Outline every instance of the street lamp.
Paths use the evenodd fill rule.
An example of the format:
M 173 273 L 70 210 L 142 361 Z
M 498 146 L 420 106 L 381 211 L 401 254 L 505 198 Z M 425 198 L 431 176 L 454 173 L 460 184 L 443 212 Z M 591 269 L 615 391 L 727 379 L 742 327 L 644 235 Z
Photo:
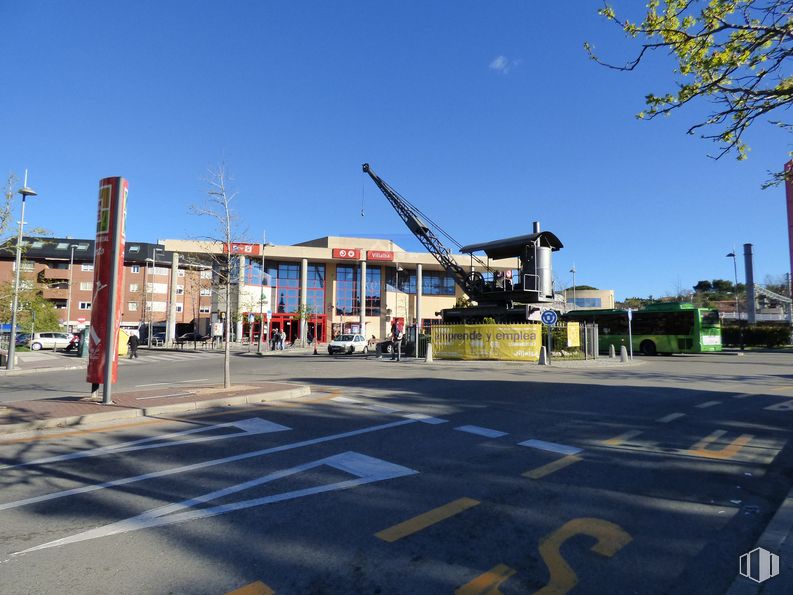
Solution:
M 734 269 L 734 283 L 736 318 L 739 328 L 739 334 L 740 348 L 743 352 L 744 348 L 743 327 L 741 323 L 739 307 L 738 285 L 737 268 L 736 253 L 735 248 L 725 256 L 733 259 Z
M 21 248 L 23 232 L 26 200 L 27 196 L 35 196 L 38 194 L 27 186 L 27 172 L 26 170 L 24 185 L 18 192 L 22 197 L 21 213 L 16 246 L 15 275 L 15 280 L 13 289 L 12 312 L 10 335 L 10 342 L 8 350 L 8 358 L 6 370 L 14 370 L 16 335 L 16 326 L 18 302 L 18 294 L 20 279 L 21 257 Z
M 68 288 L 67 307 L 67 316 L 66 323 L 67 331 L 71 332 L 71 315 L 70 317 L 72 293 L 73 273 L 74 251 L 77 247 L 76 243 L 69 246 L 70 247 L 69 276 Z
M 153 296 L 153 285 L 150 281 L 150 274 L 149 272 L 150 268 L 149 263 L 153 263 L 154 259 L 150 258 L 146 258 L 145 261 L 146 268 L 144 294 L 145 302 L 144 315 L 148 314 L 148 321 L 147 344 L 150 349 L 152 346 L 152 318 L 153 310 L 152 306 Z M 152 298 L 150 301 L 149 297 L 150 293 Z M 148 289 L 151 285 L 151 291 Z
M 573 303 L 574 309 L 577 309 L 576 294 L 576 283 L 575 276 L 577 271 L 576 270 L 575 264 L 573 264 L 573 266 L 570 270 L 570 271 L 573 275 Z
M 261 354 L 262 342 L 262 335 L 264 331 L 264 287 L 266 271 L 265 266 L 265 248 L 275 245 L 266 242 L 266 231 L 263 237 L 263 241 L 261 250 L 262 260 L 260 280 L 260 330 L 258 335 L 257 350 L 257 354 Z

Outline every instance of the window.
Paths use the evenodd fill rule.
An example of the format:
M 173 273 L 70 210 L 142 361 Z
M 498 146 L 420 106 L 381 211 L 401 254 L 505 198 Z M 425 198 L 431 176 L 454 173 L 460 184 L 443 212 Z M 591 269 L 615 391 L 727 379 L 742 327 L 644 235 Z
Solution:
M 337 278 L 336 315 L 354 315 L 360 313 L 359 279 L 359 268 L 356 266 L 336 266 L 336 273 Z
M 81 244 L 77 244 L 77 246 L 76 250 L 81 251 L 87 251 L 90 245 L 89 243 L 79 243 Z
M 184 311 L 184 307 L 183 304 L 179 303 L 177 303 L 176 306 L 176 313 L 181 313 Z
M 94 267 L 93 263 L 87 264 L 89 263 L 85 263 L 81 264 L 81 271 L 88 272 L 94 271 Z
M 44 242 L 42 241 L 35 241 L 30 244 L 30 247 L 35 249 L 39 249 L 44 247 Z
M 130 283 L 129 286 L 129 291 L 130 293 L 134 293 L 139 292 L 139 284 L 135 283 Z
M 379 316 L 381 312 L 381 267 L 367 267 L 366 276 L 366 290 L 365 301 L 366 303 L 365 316 Z
M 69 242 L 61 242 L 56 245 L 56 249 L 59 250 L 67 250 L 69 247 Z
M 307 305 L 311 313 L 320 314 L 324 314 L 325 302 L 325 264 L 309 264 L 307 270 Z
M 212 271 L 213 270 L 210 269 L 206 270 L 202 270 L 200 274 L 200 278 L 203 279 L 212 279 Z
M 182 269 L 178 269 L 177 271 L 177 275 L 180 279 L 181 278 L 185 277 L 185 271 Z
M 211 310 L 210 306 L 201 306 L 199 309 L 199 313 L 207 313 L 207 314 L 211 312 Z
M 182 285 L 176 285 L 176 292 L 175 290 L 176 295 L 183 295 L 184 293 L 184 286 Z
M 128 302 L 128 308 L 127 306 L 128 311 L 137 311 L 138 307 L 137 309 L 138 305 L 137 302 Z
M 578 307 L 583 308 L 602 308 L 602 302 L 601 298 L 582 298 L 576 297 L 574 302 L 568 291 L 568 295 L 567 304 L 574 304 Z
M 20 266 L 20 272 L 34 272 L 35 263 L 31 261 L 21 261 Z M 11 270 L 16 270 L 16 263 L 15 261 Z
M 201 288 L 200 291 L 200 296 L 211 296 L 212 294 L 212 289 L 210 288 Z
M 20 290 L 29 290 L 33 289 L 34 285 L 32 281 L 28 280 L 20 280 L 19 285 Z
M 424 295 L 455 295 L 455 281 L 453 277 L 442 272 L 438 271 L 424 271 L 422 277 L 422 291 Z
M 140 271 L 140 266 L 138 265 L 132 265 L 131 268 L 131 273 L 139 273 Z
M 167 294 L 167 283 L 146 283 L 146 292 L 156 294 Z
M 169 273 L 169 269 L 165 267 L 158 267 L 154 266 L 156 267 L 152 267 L 151 272 L 153 275 L 162 276 L 167 276 Z
M 79 310 L 90 310 L 91 308 L 91 302 L 88 302 L 82 301 L 80 302 L 79 303 Z
M 300 265 L 297 263 L 283 263 L 269 263 L 266 271 L 275 284 L 277 300 L 276 308 L 278 313 L 292 313 L 297 311 L 299 302 L 300 278 Z
M 132 245 L 128 247 L 128 250 L 130 254 L 138 254 L 140 251 L 140 246 L 138 245 Z
M 80 282 L 80 290 L 83 291 L 89 291 L 92 289 L 93 283 L 90 281 L 84 281 Z

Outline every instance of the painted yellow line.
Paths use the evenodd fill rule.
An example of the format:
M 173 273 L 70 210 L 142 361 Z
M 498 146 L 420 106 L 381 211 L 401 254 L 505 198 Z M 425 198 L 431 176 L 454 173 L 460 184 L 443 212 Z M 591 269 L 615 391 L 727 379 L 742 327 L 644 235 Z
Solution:
M 522 476 L 532 479 L 539 479 L 582 460 L 581 456 L 573 455 L 568 455 L 550 463 L 523 473 Z
M 267 585 L 260 581 L 256 581 L 233 591 L 226 593 L 226 595 L 273 595 L 275 592 Z
M 602 444 L 609 446 L 618 446 L 643 433 L 642 431 L 636 430 L 631 430 L 606 440 L 602 440 Z
M 717 430 L 712 433 L 692 446 L 687 452 L 688 454 L 700 457 L 719 459 L 731 459 L 745 446 L 753 439 L 753 435 L 743 434 L 721 449 L 716 450 L 706 448 L 727 433 L 725 430 Z
M 421 514 L 396 525 L 375 533 L 375 536 L 387 542 L 393 542 L 422 530 L 430 526 L 460 513 L 481 503 L 476 500 L 468 498 L 461 498 L 449 503 Z
M 501 591 L 498 588 L 501 584 L 515 574 L 515 570 L 503 564 L 499 564 L 492 569 L 455 590 L 455 595 L 501 595 Z
M 534 595 L 563 595 L 575 587 L 578 583 L 578 577 L 561 554 L 560 549 L 563 544 L 572 537 L 579 535 L 586 535 L 594 538 L 598 541 L 590 549 L 594 552 L 606 557 L 611 557 L 631 541 L 632 537 L 618 525 L 602 519 L 594 518 L 579 518 L 569 521 L 560 528 L 541 540 L 539 547 L 540 554 L 549 571 L 550 580 L 548 584 L 540 590 L 536 591 Z

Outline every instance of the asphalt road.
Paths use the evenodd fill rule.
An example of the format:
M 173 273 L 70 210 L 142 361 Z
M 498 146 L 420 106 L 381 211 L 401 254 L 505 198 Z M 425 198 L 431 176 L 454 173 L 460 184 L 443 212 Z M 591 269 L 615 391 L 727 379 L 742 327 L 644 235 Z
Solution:
M 275 379 L 311 383 L 314 393 L 308 400 L 270 404 L 198 417 L 177 417 L 0 442 L 0 465 L 18 465 L 0 469 L 0 590 L 4 593 L 224 593 L 244 587 L 256 593 L 430 593 L 505 593 L 723 593 L 736 576 L 738 556 L 751 548 L 793 483 L 793 455 L 788 441 L 793 409 L 793 354 L 760 354 L 650 358 L 633 367 L 544 368 L 511 363 L 395 363 L 357 357 L 297 356 L 234 359 L 234 382 Z M 216 381 L 223 359 L 205 358 L 123 365 L 119 389 L 160 382 Z M 37 397 L 81 390 L 81 371 L 24 377 L 0 380 L 0 393 Z

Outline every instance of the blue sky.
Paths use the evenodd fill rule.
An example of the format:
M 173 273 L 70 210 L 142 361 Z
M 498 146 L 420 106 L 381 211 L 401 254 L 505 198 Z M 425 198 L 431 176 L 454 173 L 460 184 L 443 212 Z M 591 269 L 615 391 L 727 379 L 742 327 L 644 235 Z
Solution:
M 784 189 L 760 190 L 769 170 L 781 169 L 789 150 L 789 135 L 759 122 L 747 137 L 752 149 L 748 162 L 709 159 L 716 146 L 684 133 L 705 107 L 653 122 L 636 121 L 645 93 L 671 89 L 671 62 L 659 54 L 633 74 L 609 71 L 588 60 L 582 45 L 588 39 L 606 57 L 619 61 L 630 56 L 633 44 L 596 14 L 599 1 L 558 2 L 276 2 L 141 1 L 137 2 L 5 0 L 0 6 L 3 89 L 0 101 L 0 174 L 30 172 L 30 185 L 40 194 L 28 206 L 27 223 L 61 236 L 93 237 L 98 180 L 118 174 L 130 180 L 127 238 L 141 241 L 214 235 L 213 222 L 189 214 L 189 206 L 204 201 L 206 169 L 223 160 L 234 176 L 235 208 L 247 229 L 247 239 L 289 244 L 327 235 L 389 236 L 407 249 L 420 248 L 372 182 L 360 171 L 363 161 L 464 244 L 529 233 L 533 219 L 558 235 L 566 247 L 555 255 L 554 268 L 560 286 L 570 285 L 575 262 L 577 283 L 615 289 L 618 298 L 668 294 L 704 279 L 733 278 L 732 262 L 724 256 L 735 244 L 754 243 L 756 278 L 788 272 Z

